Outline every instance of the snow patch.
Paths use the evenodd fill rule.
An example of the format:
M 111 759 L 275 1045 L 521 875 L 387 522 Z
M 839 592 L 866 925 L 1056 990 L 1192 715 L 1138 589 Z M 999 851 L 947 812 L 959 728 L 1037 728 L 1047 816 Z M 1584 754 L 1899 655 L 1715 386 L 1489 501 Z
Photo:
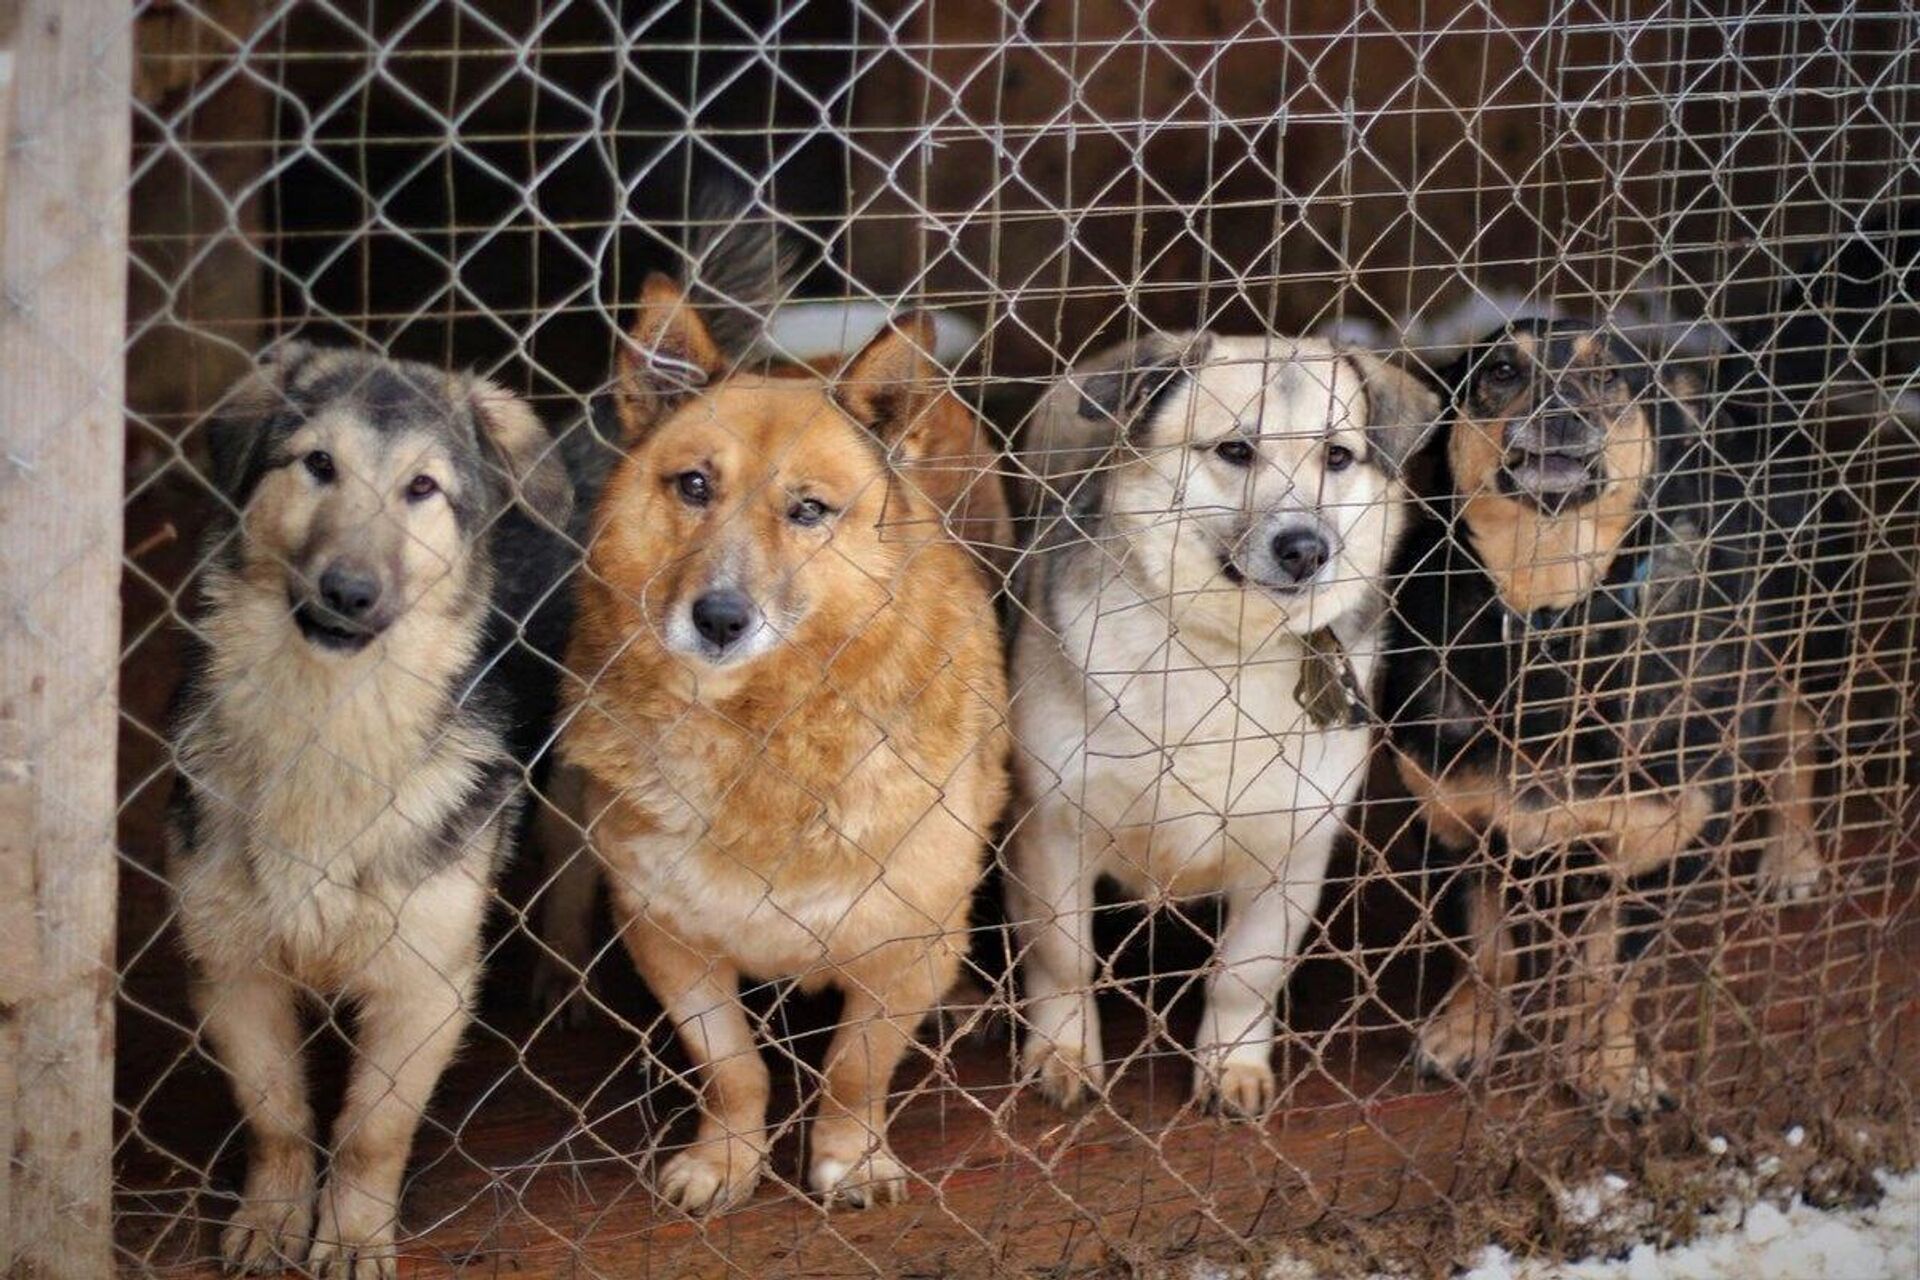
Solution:
M 1855 1210 L 1814 1208 L 1795 1198 L 1783 1205 L 1762 1201 L 1741 1212 L 1737 1205 L 1727 1205 L 1709 1221 L 1720 1223 L 1685 1245 L 1663 1248 L 1644 1243 L 1634 1246 L 1624 1257 L 1564 1262 L 1519 1258 L 1500 1246 L 1486 1245 L 1455 1280 L 1759 1280 L 1909 1280 L 1920 1275 L 1920 1171 L 1900 1176 L 1876 1175 L 1884 1194 L 1876 1206 Z M 1607 1175 L 1561 1193 L 1562 1208 L 1571 1216 L 1591 1212 L 1595 1220 L 1633 1210 L 1626 1180 Z M 1319 1280 L 1324 1273 L 1296 1258 L 1283 1257 L 1270 1263 L 1258 1280 Z M 1245 1273 L 1202 1267 L 1192 1271 L 1193 1280 L 1239 1280 Z
M 1756 1280 L 1909 1280 L 1920 1273 L 1920 1172 L 1897 1177 L 1879 1176 L 1885 1194 L 1878 1204 L 1865 1210 L 1819 1210 L 1795 1199 L 1783 1207 L 1761 1201 L 1740 1217 L 1731 1211 L 1723 1215 L 1726 1227 L 1704 1233 L 1686 1245 L 1663 1249 L 1645 1244 L 1634 1247 L 1626 1258 L 1560 1263 L 1518 1260 L 1496 1247 L 1485 1250 L 1460 1280 Z
M 1592 1226 L 1613 1215 L 1620 1207 L 1625 1194 L 1630 1188 L 1629 1182 L 1615 1174 L 1608 1173 L 1592 1181 L 1561 1190 L 1557 1196 L 1562 1215 L 1572 1224 L 1585 1227 Z

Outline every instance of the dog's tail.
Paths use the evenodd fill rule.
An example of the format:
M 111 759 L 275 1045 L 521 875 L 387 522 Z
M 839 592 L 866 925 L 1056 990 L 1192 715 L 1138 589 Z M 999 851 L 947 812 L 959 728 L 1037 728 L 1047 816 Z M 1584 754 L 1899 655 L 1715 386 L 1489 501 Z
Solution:
M 677 273 L 716 343 L 728 355 L 736 358 L 749 350 L 763 331 L 774 308 L 786 299 L 801 279 L 799 244 L 783 226 L 778 215 L 759 193 L 731 174 L 715 172 L 697 180 L 688 209 L 689 232 L 683 268 Z

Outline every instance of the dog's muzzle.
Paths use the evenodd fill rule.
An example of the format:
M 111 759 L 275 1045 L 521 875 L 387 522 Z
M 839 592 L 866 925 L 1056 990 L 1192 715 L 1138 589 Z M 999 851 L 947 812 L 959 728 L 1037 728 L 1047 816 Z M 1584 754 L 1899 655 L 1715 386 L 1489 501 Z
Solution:
M 1549 411 L 1521 420 L 1508 431 L 1501 475 L 1509 491 L 1553 505 L 1580 500 L 1597 489 L 1602 478 L 1606 433 L 1581 414 L 1570 411 Z
M 1241 568 L 1230 554 L 1222 552 L 1220 559 L 1223 575 L 1236 586 L 1250 581 L 1275 594 L 1287 595 L 1306 590 L 1316 582 L 1333 558 L 1333 548 L 1325 535 L 1311 528 L 1291 527 L 1272 533 L 1264 546 L 1257 546 L 1248 558 L 1252 572 Z
M 294 621 L 307 641 L 322 649 L 348 653 L 361 650 L 389 626 L 393 615 L 383 604 L 385 592 L 377 574 L 358 563 L 343 560 L 332 563 L 299 595 L 290 594 Z

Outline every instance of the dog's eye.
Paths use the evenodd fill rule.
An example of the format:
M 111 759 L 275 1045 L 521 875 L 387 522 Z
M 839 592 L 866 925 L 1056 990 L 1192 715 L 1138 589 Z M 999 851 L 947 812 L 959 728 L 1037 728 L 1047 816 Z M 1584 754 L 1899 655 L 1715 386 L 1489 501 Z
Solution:
M 324 483 L 330 483 L 337 475 L 336 464 L 329 453 L 319 450 L 312 450 L 301 459 L 304 467 L 315 480 Z
M 405 489 L 406 497 L 411 501 L 421 501 L 437 493 L 440 487 L 434 478 L 425 474 L 417 474 L 409 481 Z
M 1336 444 L 1329 445 L 1326 451 L 1325 464 L 1327 470 L 1337 472 L 1346 470 L 1355 460 L 1355 455 L 1350 448 Z
M 1485 375 L 1488 381 L 1497 385 L 1508 385 L 1518 379 L 1518 370 L 1515 364 L 1509 360 L 1499 359 L 1491 363 L 1487 368 Z
M 1228 439 L 1217 444 L 1214 451 L 1219 458 L 1233 466 L 1242 467 L 1250 466 L 1256 456 L 1253 446 L 1244 440 Z
M 832 513 L 832 509 L 816 498 L 806 498 L 796 502 L 789 508 L 788 517 L 791 522 L 797 525 L 810 527 L 819 525 Z
M 694 506 L 706 506 L 712 498 L 711 481 L 705 473 L 697 470 L 691 470 L 679 474 L 675 479 L 676 490 L 685 502 Z

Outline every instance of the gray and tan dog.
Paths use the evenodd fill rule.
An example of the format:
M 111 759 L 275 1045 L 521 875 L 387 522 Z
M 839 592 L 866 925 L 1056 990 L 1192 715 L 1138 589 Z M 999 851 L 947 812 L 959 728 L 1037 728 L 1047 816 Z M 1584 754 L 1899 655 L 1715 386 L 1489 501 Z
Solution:
M 422 1111 L 465 1026 L 480 967 L 481 929 L 495 875 L 511 849 L 524 799 L 524 741 L 537 686 L 513 652 L 570 565 L 563 528 L 576 494 L 552 441 L 525 403 L 484 380 L 294 343 L 282 348 L 236 388 L 210 433 L 215 485 L 234 513 L 209 538 L 194 658 L 175 706 L 172 737 L 180 777 L 169 819 L 170 871 L 186 945 L 197 967 L 192 1000 L 246 1120 L 252 1151 L 241 1204 L 220 1242 L 229 1266 L 257 1270 L 305 1261 L 315 1274 L 391 1278 L 401 1176 Z M 356 1057 L 333 1145 L 328 1186 L 316 1192 L 314 1122 L 303 1078 L 301 997 L 357 1005 Z
M 1021 942 L 1027 1021 L 1023 1063 L 1049 1098 L 1066 1106 L 1104 1085 L 1091 920 L 1095 879 L 1107 875 L 1148 905 L 1204 894 L 1224 894 L 1228 914 L 1209 984 L 1197 1055 L 1196 1096 L 1234 1114 L 1259 1115 L 1273 1103 L 1274 1006 L 1318 903 L 1331 849 L 1366 768 L 1370 734 L 1353 713 L 1368 680 L 1385 601 L 1381 582 L 1405 521 L 1400 466 L 1435 423 L 1438 399 L 1414 378 L 1370 356 L 1311 339 L 1228 338 L 1202 334 L 1154 336 L 1083 365 L 1043 400 L 1026 462 L 1064 498 L 1043 526 L 1022 596 L 1026 611 L 1013 649 L 1015 764 L 1025 806 L 1012 839 L 1008 897 Z

